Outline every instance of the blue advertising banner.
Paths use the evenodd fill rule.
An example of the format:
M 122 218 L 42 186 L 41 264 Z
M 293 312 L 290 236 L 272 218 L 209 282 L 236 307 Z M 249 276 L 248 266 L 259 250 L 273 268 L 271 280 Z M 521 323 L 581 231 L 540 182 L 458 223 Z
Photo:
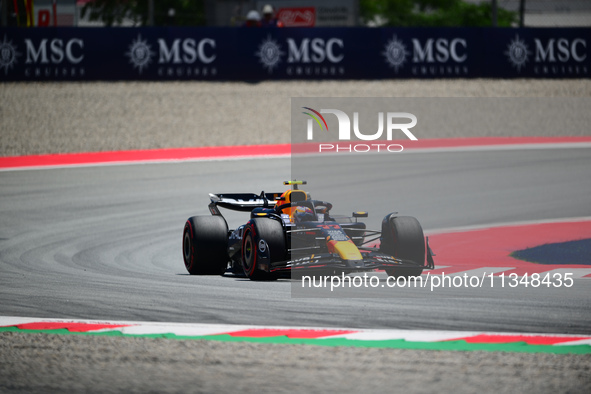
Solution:
M 219 28 L 8 28 L 0 29 L 0 81 L 87 80 L 252 80 L 287 79 L 385 79 L 408 78 L 589 78 L 591 67 L 591 28 L 535 28 L 521 29 L 499 28 L 294 28 L 272 29 Z

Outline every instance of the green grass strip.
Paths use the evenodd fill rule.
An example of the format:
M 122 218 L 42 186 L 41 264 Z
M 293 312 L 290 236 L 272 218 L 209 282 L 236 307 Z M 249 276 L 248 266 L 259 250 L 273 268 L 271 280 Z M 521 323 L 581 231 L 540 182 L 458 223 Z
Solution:
M 342 338 L 313 339 L 289 338 L 285 336 L 263 337 L 234 337 L 230 335 L 190 336 L 178 336 L 174 334 L 124 334 L 119 331 L 93 332 L 71 332 L 66 329 L 46 330 L 22 330 L 16 327 L 0 327 L 0 332 L 36 333 L 66 335 L 84 335 L 118 337 L 159 338 L 182 340 L 211 340 L 225 342 L 243 342 L 269 344 L 281 344 L 327 346 L 332 347 L 338 346 L 372 348 L 412 349 L 419 350 L 458 351 L 479 351 L 502 352 L 537 353 L 568 354 L 591 354 L 591 345 L 564 346 L 548 345 L 530 345 L 524 342 L 500 343 L 489 344 L 485 343 L 468 343 L 464 340 L 436 342 L 408 342 L 402 339 L 396 340 L 354 340 Z

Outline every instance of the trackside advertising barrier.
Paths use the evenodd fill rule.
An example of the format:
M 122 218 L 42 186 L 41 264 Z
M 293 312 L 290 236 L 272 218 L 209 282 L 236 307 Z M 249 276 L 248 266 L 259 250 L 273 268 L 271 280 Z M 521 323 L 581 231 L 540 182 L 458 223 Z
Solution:
M 522 29 L 500 28 L 293 28 L 271 29 L 221 28 L 172 28 L 0 28 L 0 81 L 89 80 L 270 80 L 293 79 L 384 79 L 407 78 L 589 78 L 591 67 L 591 28 L 534 28 Z

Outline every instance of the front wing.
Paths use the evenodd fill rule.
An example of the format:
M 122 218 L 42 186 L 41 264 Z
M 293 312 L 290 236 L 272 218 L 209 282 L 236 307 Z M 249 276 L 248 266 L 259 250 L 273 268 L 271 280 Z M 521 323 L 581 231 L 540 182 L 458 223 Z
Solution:
M 328 253 L 311 255 L 294 259 L 289 261 L 277 262 L 271 262 L 269 269 L 270 272 L 309 271 L 332 271 L 349 272 L 379 270 L 384 270 L 390 268 L 413 268 L 434 269 L 432 253 L 428 247 L 427 256 L 427 265 L 418 264 L 410 260 L 398 259 L 380 252 L 372 251 L 361 252 L 363 260 L 357 261 L 347 261 L 342 259 L 337 255 Z

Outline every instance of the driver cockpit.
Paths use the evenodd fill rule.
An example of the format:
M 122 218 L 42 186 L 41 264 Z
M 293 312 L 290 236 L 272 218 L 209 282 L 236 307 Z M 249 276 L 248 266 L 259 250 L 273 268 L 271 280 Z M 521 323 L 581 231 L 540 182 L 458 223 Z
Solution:
M 275 207 L 276 209 L 282 205 L 286 204 L 295 203 L 306 201 L 310 200 L 310 195 L 303 190 L 299 190 L 298 185 L 304 185 L 308 182 L 304 181 L 300 181 L 295 180 L 291 181 L 284 181 L 284 185 L 289 185 L 293 188 L 284 192 L 279 198 L 276 203 Z M 291 222 L 294 222 L 294 214 L 299 206 L 290 206 L 292 207 L 287 207 L 281 210 L 281 214 L 284 214 L 289 216 Z M 311 219 L 314 220 L 315 216 Z

